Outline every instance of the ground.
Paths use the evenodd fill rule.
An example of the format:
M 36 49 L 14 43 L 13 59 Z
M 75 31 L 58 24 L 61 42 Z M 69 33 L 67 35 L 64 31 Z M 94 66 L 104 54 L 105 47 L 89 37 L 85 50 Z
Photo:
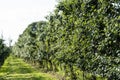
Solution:
M 12 56 L 11 56 L 7 58 L 4 64 L 0 69 L 0 80 L 57 80 L 54 76 L 46 73 L 41 72 L 35 68 L 28 64 L 23 61 L 22 59 L 16 58 Z

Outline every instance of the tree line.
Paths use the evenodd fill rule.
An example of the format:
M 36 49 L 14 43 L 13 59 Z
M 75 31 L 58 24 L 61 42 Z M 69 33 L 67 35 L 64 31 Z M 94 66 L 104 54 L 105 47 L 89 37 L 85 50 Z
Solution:
M 46 16 L 46 21 L 43 21 L 35 22 L 29 25 L 21 35 L 20 35 L 18 40 L 13 47 L 13 53 L 18 57 L 25 59 L 26 61 L 30 61 L 34 63 L 39 63 L 40 67 L 46 69 L 46 70 L 59 71 L 64 71 L 65 73 L 66 78 L 68 78 L 72 80 L 76 80 L 81 78 L 79 76 L 81 70 L 83 73 L 83 80 L 91 79 L 92 80 L 96 80 L 96 76 L 99 75 L 108 79 L 109 80 L 120 80 L 120 27 L 120 4 L 119 0 L 59 0 L 55 10 L 53 12 Z M 93 75 L 89 77 L 85 75 L 90 74 L 89 73 Z
M 4 41 L 1 37 L 0 40 L 0 68 L 4 63 L 5 59 L 9 56 L 10 52 L 11 51 L 9 47 L 4 44 Z

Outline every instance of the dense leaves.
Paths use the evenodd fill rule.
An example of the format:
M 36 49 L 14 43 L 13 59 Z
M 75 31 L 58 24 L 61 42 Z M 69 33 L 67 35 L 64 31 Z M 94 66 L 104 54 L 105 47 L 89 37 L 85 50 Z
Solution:
M 10 51 L 10 48 L 8 47 L 4 44 L 4 40 L 0 38 L 0 68 L 2 66 L 5 60 L 9 55 Z
M 37 22 L 30 24 L 19 38 L 17 43 L 14 45 L 13 50 L 15 55 L 17 56 L 33 62 L 37 62 L 41 65 L 40 66 L 48 70 L 51 70 L 56 71 L 61 70 L 65 71 L 65 76 L 70 76 L 70 78 L 74 80 L 79 79 L 79 74 L 78 70 L 82 70 L 83 72 L 83 79 L 87 79 L 85 73 L 91 73 L 94 75 L 100 75 L 109 79 L 110 80 L 119 80 L 120 78 L 120 25 L 120 11 L 119 0 L 61 0 L 56 7 L 56 8 L 53 13 L 52 13 L 46 17 L 48 21 L 43 21 Z M 91 76 L 91 79 L 96 78 L 93 76 Z

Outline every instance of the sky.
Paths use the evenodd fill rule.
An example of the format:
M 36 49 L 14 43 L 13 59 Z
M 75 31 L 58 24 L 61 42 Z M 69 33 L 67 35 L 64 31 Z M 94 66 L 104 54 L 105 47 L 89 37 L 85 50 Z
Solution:
M 17 40 L 20 34 L 22 34 L 22 33 L 27 27 L 27 26 L 33 22 L 39 21 L 41 20 L 45 20 L 45 16 L 46 16 L 55 9 L 55 5 L 57 4 L 56 0 L 0 0 L 0 38 L 2 34 L 3 35 L 3 39 L 7 41 L 6 42 L 5 41 L 6 45 L 11 38 L 13 42 L 12 44 L 14 44 Z

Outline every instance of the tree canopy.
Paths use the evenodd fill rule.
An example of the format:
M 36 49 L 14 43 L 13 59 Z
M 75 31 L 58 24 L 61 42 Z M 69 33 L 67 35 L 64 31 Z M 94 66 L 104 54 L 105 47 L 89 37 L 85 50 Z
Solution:
M 70 77 L 72 79 L 79 79 L 78 69 L 83 71 L 83 73 L 90 73 L 94 75 L 100 75 L 104 77 L 108 78 L 108 80 L 119 80 L 120 78 L 120 25 L 120 4 L 119 0 L 59 0 L 55 10 L 50 14 L 46 16 L 47 21 L 43 21 L 35 22 L 29 25 L 24 32 L 20 35 L 17 43 L 13 46 L 14 55 L 34 62 L 39 62 L 41 66 L 42 67 L 47 69 L 50 70 L 56 71 L 61 70 L 65 71 L 65 75 Z
M 0 40 L 0 68 L 2 66 L 5 60 L 9 55 L 10 51 L 10 48 L 8 47 L 4 44 L 4 41 L 1 37 Z

